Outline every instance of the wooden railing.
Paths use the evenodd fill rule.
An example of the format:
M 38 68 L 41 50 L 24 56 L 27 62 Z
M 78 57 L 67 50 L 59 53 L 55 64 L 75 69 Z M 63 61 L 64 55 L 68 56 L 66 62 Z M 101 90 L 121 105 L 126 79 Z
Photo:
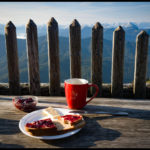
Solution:
M 60 79 L 59 44 L 58 22 L 52 17 L 47 25 L 48 56 L 49 82 L 49 91 L 50 95 L 60 96 Z M 33 20 L 29 20 L 28 24 L 26 26 L 26 37 L 28 65 L 29 87 L 29 93 L 32 95 L 41 95 L 40 79 L 39 68 L 38 40 L 37 33 L 37 27 Z M 124 60 L 125 38 L 125 32 L 121 26 L 120 26 L 114 30 L 113 35 L 112 60 L 111 83 L 111 93 L 112 97 L 122 97 L 123 93 L 123 76 Z M 133 93 L 136 98 L 146 98 L 146 78 L 148 50 L 148 40 L 149 36 L 145 31 L 141 31 L 137 36 L 136 41 L 136 48 L 135 61 L 134 74 Z M 8 69 L 9 79 L 9 90 L 11 94 L 20 95 L 20 80 L 19 73 L 17 45 L 16 34 L 16 28 L 10 20 L 5 27 L 6 46 L 7 52 Z M 92 32 L 91 65 L 91 82 L 97 84 L 100 89 L 99 96 L 101 96 L 103 91 L 102 84 L 102 66 L 103 44 L 103 26 L 98 22 L 92 27 Z M 81 28 L 79 23 L 75 18 L 69 27 L 70 34 L 69 35 L 69 39 L 70 47 L 69 51 L 70 57 L 70 78 L 81 78 Z M 91 93 L 95 92 L 91 88 Z

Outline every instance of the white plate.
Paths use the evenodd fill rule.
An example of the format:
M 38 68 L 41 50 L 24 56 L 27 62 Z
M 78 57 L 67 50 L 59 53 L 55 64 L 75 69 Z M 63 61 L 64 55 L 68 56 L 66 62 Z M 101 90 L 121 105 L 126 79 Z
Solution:
M 75 130 L 61 135 L 51 136 L 33 136 L 28 133 L 25 129 L 25 127 L 26 123 L 31 122 L 42 119 L 48 118 L 48 116 L 44 116 L 42 112 L 43 110 L 44 109 L 39 109 L 41 110 L 34 111 L 26 115 L 20 120 L 19 125 L 20 130 L 26 135 L 34 138 L 41 139 L 45 139 L 45 140 L 49 139 L 53 140 L 51 139 L 59 139 L 67 137 L 75 134 L 81 130 L 81 128 Z M 54 108 L 61 114 L 59 115 L 73 114 L 68 112 L 70 111 L 69 109 L 59 108 Z

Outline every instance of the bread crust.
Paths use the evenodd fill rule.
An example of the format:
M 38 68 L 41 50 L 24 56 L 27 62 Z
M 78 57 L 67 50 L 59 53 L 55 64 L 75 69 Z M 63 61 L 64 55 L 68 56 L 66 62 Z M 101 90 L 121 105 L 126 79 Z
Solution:
M 80 117 L 76 120 L 72 122 L 64 120 L 60 115 L 54 108 L 50 107 L 46 108 L 48 109 L 44 109 L 43 113 L 50 117 L 51 118 L 49 115 L 51 115 L 53 119 L 52 122 L 55 126 L 55 127 L 38 128 L 31 128 L 31 126 L 26 126 L 25 124 L 25 129 L 30 135 L 37 136 L 52 136 L 64 134 L 72 131 L 83 127 L 85 126 L 85 122 L 82 116 L 81 115 L 76 115 L 79 116 Z M 77 116 L 73 114 L 72 114 L 73 116 Z M 69 113 L 68 115 L 70 115 Z
M 61 122 L 57 120 L 52 122 L 56 125 L 57 128 L 31 128 L 25 126 L 25 130 L 31 135 L 36 136 L 52 136 L 64 134 L 72 131 L 83 127 L 85 126 L 85 122 L 84 120 L 80 121 L 81 122 L 75 125 L 72 125 L 72 126 L 68 124 L 69 125 L 64 124 Z M 58 129 L 59 126 L 60 129 Z
M 25 130 L 31 135 L 36 136 L 44 136 L 53 135 L 57 135 L 57 129 L 55 128 L 30 128 L 25 126 Z

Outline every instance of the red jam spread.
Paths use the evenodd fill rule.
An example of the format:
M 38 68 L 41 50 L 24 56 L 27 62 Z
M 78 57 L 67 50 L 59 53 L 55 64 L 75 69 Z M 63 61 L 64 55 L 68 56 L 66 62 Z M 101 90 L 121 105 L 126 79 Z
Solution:
M 76 122 L 81 119 L 81 116 L 79 115 L 65 115 L 60 117 L 64 118 L 65 121 L 68 121 L 72 123 Z
M 26 112 L 30 112 L 36 109 L 36 103 L 32 98 L 28 98 L 20 99 L 22 98 L 15 99 L 14 97 L 13 102 L 14 104 L 16 108 L 17 108 Z
M 35 121 L 31 123 L 27 123 L 26 126 L 26 127 L 31 128 L 56 128 L 55 124 L 54 124 L 50 118 L 46 119 Z

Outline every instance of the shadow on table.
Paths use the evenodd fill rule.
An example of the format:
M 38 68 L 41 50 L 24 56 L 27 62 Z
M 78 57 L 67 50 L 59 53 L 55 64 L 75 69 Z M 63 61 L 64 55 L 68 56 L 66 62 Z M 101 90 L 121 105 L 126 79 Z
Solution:
M 0 148 L 5 148 L 3 149 L 8 148 L 25 148 L 23 146 L 16 144 L 11 144 L 1 143 L 0 141 Z
M 11 101 L 12 99 L 13 98 L 7 97 L 8 98 L 4 97 L 0 97 L 0 100 L 7 100 Z
M 123 117 L 134 118 L 148 120 L 150 120 L 150 111 L 148 110 L 139 109 L 127 108 L 118 107 L 104 106 L 88 105 L 82 110 L 84 110 L 89 112 L 93 112 L 93 113 L 98 111 L 101 112 L 99 111 L 111 112 L 109 113 L 114 112 L 112 113 L 119 112 L 127 112 L 128 114 L 127 116 L 123 116 Z M 112 117 L 116 117 L 118 116 L 114 116 Z
M 114 130 L 106 128 L 101 127 L 101 125 L 97 122 L 98 118 L 94 118 L 84 117 L 86 124 L 80 132 L 76 133 L 76 135 L 64 138 L 65 139 L 49 140 L 41 140 L 43 141 L 48 144 L 49 144 L 61 147 L 73 147 L 71 148 L 78 147 L 87 147 L 96 145 L 95 143 L 96 141 L 107 140 L 112 141 L 119 137 L 120 137 L 121 133 L 116 130 Z
M 18 125 L 18 121 L 17 120 L 13 120 L 0 118 L 0 135 L 4 134 L 5 135 L 15 134 L 20 132 Z
M 128 116 L 123 116 L 105 115 L 103 116 L 95 115 L 95 117 L 88 117 L 85 114 L 84 118 L 86 122 L 86 124 L 81 131 L 76 134 L 76 135 L 68 137 L 63 139 L 53 140 L 41 140 L 48 144 L 54 145 L 60 147 L 88 147 L 96 145 L 96 142 L 104 140 L 112 141 L 115 140 L 121 136 L 121 134 L 119 131 L 110 129 L 108 128 L 104 128 L 97 122 L 100 120 L 117 118 L 118 117 L 137 118 L 137 119 L 150 120 L 150 111 L 148 110 L 137 109 L 127 108 L 116 107 L 106 106 L 86 105 L 83 110 L 90 112 L 91 114 L 97 111 L 114 112 L 119 112 L 119 111 L 128 113 Z

